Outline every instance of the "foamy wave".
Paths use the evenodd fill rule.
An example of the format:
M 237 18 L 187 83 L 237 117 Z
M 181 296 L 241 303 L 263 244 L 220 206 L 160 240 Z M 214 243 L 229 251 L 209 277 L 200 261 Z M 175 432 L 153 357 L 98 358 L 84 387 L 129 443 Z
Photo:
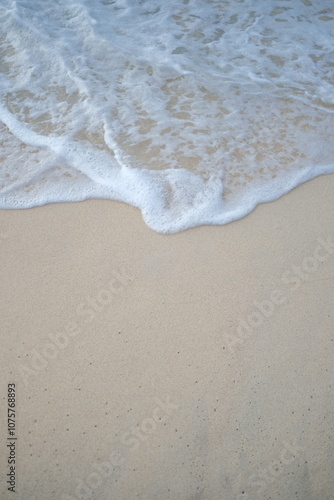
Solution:
M 224 224 L 248 214 L 258 203 L 274 200 L 299 184 L 321 174 L 334 172 L 334 82 L 332 74 L 334 27 L 334 9 L 330 0 L 323 0 L 320 5 L 312 0 L 261 3 L 250 0 L 241 2 L 204 0 L 186 1 L 83 0 L 54 2 L 50 0 L 4 0 L 0 7 L 1 25 L 0 49 L 3 55 L 0 77 L 1 100 L 0 111 L 1 127 L 0 208 L 25 208 L 52 202 L 75 201 L 96 197 L 123 201 L 140 208 L 147 224 L 158 232 L 173 232 L 202 224 Z

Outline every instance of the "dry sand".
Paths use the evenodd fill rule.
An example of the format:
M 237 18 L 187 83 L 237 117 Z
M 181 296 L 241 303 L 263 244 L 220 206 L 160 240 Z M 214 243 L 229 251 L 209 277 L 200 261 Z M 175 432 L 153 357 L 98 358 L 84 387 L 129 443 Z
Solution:
M 76 204 L 57 204 L 29 210 L 0 212 L 0 249 L 2 262 L 1 295 L 1 499 L 36 500 L 92 499 L 97 500 L 270 500 L 329 500 L 334 498 L 333 396 L 334 382 L 334 244 L 334 175 L 315 179 L 273 203 L 262 205 L 243 220 L 221 227 L 201 227 L 171 236 L 158 235 L 144 225 L 139 210 L 116 202 L 94 200 Z M 16 384 L 16 450 L 7 430 L 7 384 Z M 16 459 L 16 494 L 6 489 L 7 460 L 11 447 Z

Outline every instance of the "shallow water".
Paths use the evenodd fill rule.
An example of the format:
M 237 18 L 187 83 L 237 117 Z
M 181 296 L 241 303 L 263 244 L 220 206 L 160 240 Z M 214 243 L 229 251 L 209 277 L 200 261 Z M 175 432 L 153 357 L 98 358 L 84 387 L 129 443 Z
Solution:
M 0 109 L 0 208 L 25 208 L 52 202 L 75 201 L 93 197 L 120 200 L 140 208 L 147 224 L 158 232 L 173 232 L 202 224 L 223 224 L 247 215 L 258 203 L 275 199 L 299 184 L 320 174 L 334 172 L 334 7 L 331 0 L 312 1 L 274 0 L 178 1 L 136 0 L 2 0 L 0 8 L 1 24 Z

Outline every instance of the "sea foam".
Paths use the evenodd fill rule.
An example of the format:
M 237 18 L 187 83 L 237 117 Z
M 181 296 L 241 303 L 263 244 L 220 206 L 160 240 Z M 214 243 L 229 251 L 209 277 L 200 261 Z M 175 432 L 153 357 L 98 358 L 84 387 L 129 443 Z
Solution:
M 333 67 L 334 45 L 334 8 L 331 0 L 312 1 L 270 0 L 263 2 L 252 0 L 169 0 L 3 0 L 0 6 L 1 25 L 0 108 L 0 208 L 25 208 L 56 202 L 101 198 L 123 201 L 139 208 L 147 224 L 157 232 L 171 233 L 202 224 L 224 224 L 244 216 L 259 203 L 276 199 L 301 183 L 322 174 L 334 173 L 334 84 Z

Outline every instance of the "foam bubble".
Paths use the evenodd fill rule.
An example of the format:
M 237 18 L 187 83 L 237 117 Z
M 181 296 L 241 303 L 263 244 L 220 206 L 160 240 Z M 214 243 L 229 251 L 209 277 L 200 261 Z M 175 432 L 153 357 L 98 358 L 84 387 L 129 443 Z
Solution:
M 63 0 L 4 0 L 0 7 L 2 22 L 0 40 L 2 59 L 0 82 L 2 97 L 0 108 L 1 127 L 0 208 L 25 208 L 52 202 L 75 201 L 96 197 L 124 201 L 141 209 L 145 222 L 157 232 L 173 232 L 203 224 L 224 224 L 248 214 L 258 203 L 274 200 L 299 184 L 318 175 L 334 172 L 334 82 L 332 72 L 334 25 L 334 8 L 329 0 L 319 3 L 268 0 L 265 4 L 251 0 L 232 1 L 198 0 L 194 2 L 172 0 L 168 3 L 155 0 L 78 0 L 74 3 Z

